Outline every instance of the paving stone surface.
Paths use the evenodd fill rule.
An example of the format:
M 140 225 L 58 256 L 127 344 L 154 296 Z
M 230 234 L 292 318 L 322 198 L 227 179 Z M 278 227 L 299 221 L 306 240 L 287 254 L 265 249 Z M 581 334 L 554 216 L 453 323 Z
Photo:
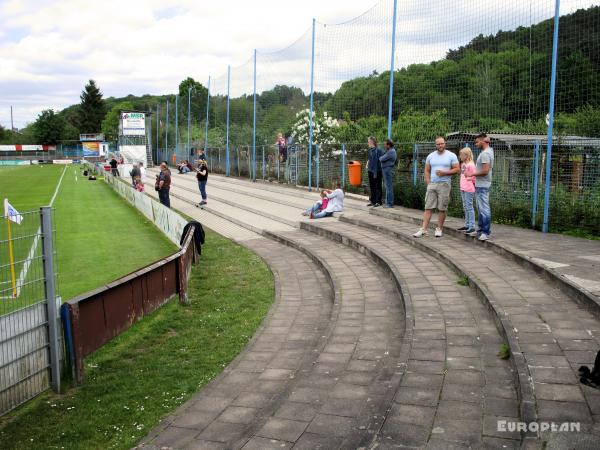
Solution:
M 276 278 L 281 284 L 300 256 L 302 268 L 293 289 L 281 289 L 281 296 L 264 328 L 243 353 L 191 403 L 181 408 L 167 426 L 162 425 L 144 440 L 148 449 L 155 445 L 178 448 L 355 448 L 358 443 L 378 448 L 416 447 L 431 448 L 520 448 L 522 434 L 498 430 L 499 420 L 520 421 L 519 385 L 512 364 L 495 356 L 504 340 L 487 305 L 471 288 L 457 284 L 458 276 L 443 262 L 406 241 L 415 230 L 413 222 L 422 213 L 401 208 L 384 211 L 388 218 L 368 214 L 363 198 L 347 196 L 344 217 L 309 222 L 298 214 L 318 198 L 317 194 L 270 183 L 255 183 L 211 175 L 209 182 L 209 207 L 201 211 L 187 203 L 198 200 L 194 178 L 175 174 L 172 192 L 186 201 L 172 198 L 173 205 L 221 233 L 256 250 L 275 270 Z M 599 343 L 599 321 L 536 273 L 482 246 L 446 235 L 441 239 L 428 238 L 422 243 L 459 264 L 491 292 L 502 314 L 513 326 L 528 369 L 538 420 L 581 422 L 584 432 L 578 435 L 582 442 L 600 431 L 600 392 L 579 384 L 576 372 L 580 364 L 592 365 Z M 494 226 L 494 240 L 564 275 L 579 276 L 589 292 L 599 246 L 580 239 L 557 237 L 510 227 Z M 382 256 L 400 279 L 412 302 L 410 340 L 405 337 L 403 304 L 388 272 L 363 253 L 330 239 L 336 234 Z M 309 258 L 276 242 L 257 237 L 262 230 L 273 232 L 309 251 L 326 264 L 341 289 L 335 301 L 324 275 Z M 324 230 L 294 231 L 303 221 Z M 377 226 L 379 230 L 357 226 L 361 220 Z M 550 443 L 563 442 L 553 434 L 543 436 Z M 287 255 L 276 262 L 269 260 L 273 253 Z M 320 294 L 319 307 L 307 299 Z M 523 445 L 540 448 L 533 440 Z M 296 319 L 301 312 L 314 315 Z M 283 303 L 293 306 L 279 311 Z
M 399 273 L 411 298 L 414 315 L 414 333 L 407 370 L 395 395 L 394 403 L 377 438 L 377 444 L 401 443 L 412 446 L 427 446 L 432 439 L 460 445 L 483 445 L 483 438 L 495 436 L 496 430 L 482 430 L 484 422 L 495 415 L 500 410 L 509 411 L 518 418 L 517 392 L 510 363 L 496 357 L 502 339 L 494 323 L 492 315 L 468 287 L 459 285 L 457 276 L 442 263 L 434 258 L 414 250 L 411 246 L 379 232 L 342 222 L 315 223 L 311 225 L 327 233 L 335 233 L 376 251 Z M 504 389 L 500 391 L 495 389 L 501 376 Z M 520 439 L 520 436 L 503 436 L 509 439 Z
M 539 421 L 560 422 L 573 421 L 581 423 L 582 431 L 598 433 L 600 391 L 580 384 L 577 372 L 580 365 L 593 366 L 596 351 L 600 348 L 600 321 L 589 312 L 558 289 L 553 287 L 537 274 L 513 261 L 500 256 L 484 246 L 469 245 L 464 240 L 448 236 L 437 239 L 433 237 L 422 238 L 418 242 L 440 252 L 465 269 L 468 275 L 478 280 L 490 290 L 503 315 L 510 321 L 529 370 L 536 403 L 537 416 Z M 392 232 L 410 241 L 416 228 L 408 223 L 371 215 L 364 220 L 386 232 L 389 239 Z M 510 404 L 495 407 L 494 415 L 509 416 Z M 510 375 L 499 372 L 493 375 L 498 383 Z
M 545 234 L 534 230 L 505 225 L 493 224 L 492 229 L 492 235 L 490 243 L 494 243 L 526 257 L 543 266 L 563 276 L 572 282 L 596 296 L 600 300 L 600 248 L 600 241 L 579 238 L 560 234 L 550 233 Z M 396 207 L 391 210 L 385 210 L 385 215 L 391 215 L 397 219 L 419 224 L 422 219 L 422 211 L 406 208 Z M 453 230 L 464 225 L 464 220 L 456 218 L 448 218 L 444 227 Z M 434 215 L 432 226 L 436 223 Z M 418 225 L 413 232 L 417 231 Z

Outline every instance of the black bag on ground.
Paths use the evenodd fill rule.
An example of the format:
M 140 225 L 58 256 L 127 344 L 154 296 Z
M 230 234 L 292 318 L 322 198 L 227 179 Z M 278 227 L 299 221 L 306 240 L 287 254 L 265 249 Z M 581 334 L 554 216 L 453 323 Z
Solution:
M 600 389 L 600 351 L 598 351 L 595 360 L 594 365 L 591 371 L 587 366 L 581 366 L 579 369 L 580 380 L 582 384 L 588 385 L 588 386 Z

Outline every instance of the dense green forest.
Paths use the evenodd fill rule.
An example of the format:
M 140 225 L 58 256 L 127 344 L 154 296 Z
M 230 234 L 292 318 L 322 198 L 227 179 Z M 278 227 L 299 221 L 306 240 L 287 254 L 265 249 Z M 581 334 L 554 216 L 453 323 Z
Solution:
M 449 51 L 444 59 L 426 64 L 413 64 L 395 72 L 393 104 L 393 138 L 405 142 L 431 140 L 435 135 L 455 131 L 487 131 L 525 133 L 546 133 L 545 117 L 548 109 L 553 21 L 547 20 L 529 27 L 522 27 L 488 36 L 479 35 L 465 46 Z M 556 133 L 600 137 L 600 7 L 596 6 L 560 17 L 559 56 L 556 98 Z M 370 133 L 382 138 L 386 135 L 389 80 L 388 71 L 350 80 L 343 83 L 335 93 L 314 93 L 316 111 L 326 111 L 341 124 L 335 131 L 338 142 L 363 142 Z M 272 143 L 278 132 L 289 133 L 297 113 L 308 107 L 308 97 L 298 87 L 276 86 L 257 96 L 257 143 Z M 100 127 L 111 140 L 115 138 L 118 110 L 128 108 L 155 112 L 158 104 L 162 125 L 159 145 L 164 147 L 167 99 L 170 105 L 169 120 L 169 146 L 174 145 L 175 94 L 158 96 L 150 95 L 103 99 L 105 116 Z M 180 142 L 187 140 L 187 92 L 191 92 L 192 142 L 204 142 L 207 88 L 189 77 L 179 84 L 178 115 Z M 252 142 L 253 98 L 249 95 L 231 99 L 230 112 L 231 119 L 230 138 L 235 145 L 246 145 Z M 225 139 L 226 97 L 210 96 L 209 141 L 211 146 L 223 145 Z M 56 114 L 63 121 L 60 141 L 76 140 L 80 130 L 82 105 L 77 103 Z M 34 139 L 35 122 L 18 135 L 0 128 L 0 142 L 18 143 Z

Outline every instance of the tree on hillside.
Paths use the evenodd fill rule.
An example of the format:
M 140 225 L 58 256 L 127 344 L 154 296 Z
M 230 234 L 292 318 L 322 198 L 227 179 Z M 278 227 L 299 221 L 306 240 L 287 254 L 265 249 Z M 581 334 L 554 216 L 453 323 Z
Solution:
M 65 128 L 65 122 L 63 118 L 55 113 L 52 109 L 48 109 L 41 112 L 33 126 L 33 134 L 37 144 L 56 144 L 61 140 L 64 128 Z
M 111 141 L 116 141 L 118 136 L 119 122 L 120 115 L 120 111 L 125 110 L 133 110 L 134 108 L 132 103 L 128 101 L 124 101 L 117 104 L 107 113 L 104 119 L 101 124 L 101 130 L 104 135 L 106 140 Z
M 78 127 L 81 133 L 96 133 L 100 131 L 102 121 L 105 115 L 105 108 L 100 89 L 97 86 L 94 80 L 89 80 L 89 83 L 85 85 L 80 97 L 81 101 L 79 108 L 79 116 Z
M 190 77 L 188 77 L 179 84 L 179 103 L 178 101 L 179 110 L 178 119 L 180 124 L 184 124 L 187 123 L 187 115 L 188 111 L 187 107 L 188 89 L 191 88 L 191 98 L 190 96 L 192 122 L 202 120 L 204 120 L 206 115 L 206 105 L 208 89 L 199 82 Z M 175 104 L 174 98 L 169 100 L 173 108 Z M 173 120 L 175 115 L 173 110 Z

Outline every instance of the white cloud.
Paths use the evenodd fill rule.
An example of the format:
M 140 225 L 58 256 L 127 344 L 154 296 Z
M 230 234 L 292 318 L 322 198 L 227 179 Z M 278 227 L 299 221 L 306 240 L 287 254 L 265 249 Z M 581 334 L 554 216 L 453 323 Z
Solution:
M 35 119 L 39 111 L 46 108 L 59 109 L 78 102 L 81 90 L 88 79 L 95 79 L 106 97 L 113 96 L 174 93 L 181 79 L 191 76 L 205 84 L 209 75 L 213 75 L 213 88 L 222 92 L 227 88 L 225 75 L 228 63 L 232 65 L 232 94 L 251 91 L 252 67 L 249 63 L 254 47 L 259 49 L 259 90 L 278 84 L 294 84 L 307 91 L 310 65 L 310 26 L 313 15 L 317 18 L 317 89 L 334 89 L 345 79 L 387 69 L 389 65 L 389 40 L 392 0 L 337 0 L 326 2 L 319 0 L 290 1 L 262 0 L 251 2 L 236 0 L 203 1 L 185 0 L 107 0 L 100 2 L 77 0 L 8 0 L 0 3 L 0 124 L 9 124 L 9 106 L 14 105 L 16 125 L 20 127 Z M 510 3 L 465 0 L 399 1 L 398 52 L 396 63 L 426 62 L 442 57 L 449 48 L 464 44 L 480 32 L 490 33 L 550 17 L 554 1 L 548 0 L 515 1 Z M 588 6 L 594 0 L 563 0 L 563 11 L 570 12 L 577 6 Z M 371 12 L 360 15 L 373 4 Z

